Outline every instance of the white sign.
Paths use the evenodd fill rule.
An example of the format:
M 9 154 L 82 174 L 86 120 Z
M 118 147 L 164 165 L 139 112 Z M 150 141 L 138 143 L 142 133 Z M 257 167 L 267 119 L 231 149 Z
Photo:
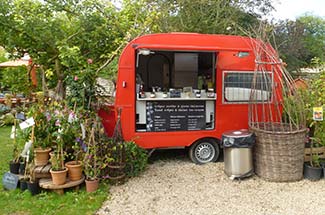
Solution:
M 11 135 L 10 133 L 10 138 L 13 139 L 15 138 L 15 136 L 16 130 L 15 132 L 16 128 L 15 126 L 12 126 Z
M 34 125 L 35 123 L 34 119 L 33 118 L 32 116 L 31 118 L 29 118 L 25 121 L 19 124 L 20 128 L 23 130 Z

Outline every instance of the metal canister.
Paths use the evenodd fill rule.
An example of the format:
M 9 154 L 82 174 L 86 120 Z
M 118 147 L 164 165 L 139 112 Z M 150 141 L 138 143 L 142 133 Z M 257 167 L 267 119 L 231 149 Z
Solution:
M 255 142 L 254 134 L 245 129 L 240 130 L 236 130 L 230 131 L 225 132 L 222 136 L 222 141 L 224 149 L 224 170 L 227 176 L 233 179 L 236 178 L 241 178 L 250 176 L 253 172 L 253 165 L 252 148 Z

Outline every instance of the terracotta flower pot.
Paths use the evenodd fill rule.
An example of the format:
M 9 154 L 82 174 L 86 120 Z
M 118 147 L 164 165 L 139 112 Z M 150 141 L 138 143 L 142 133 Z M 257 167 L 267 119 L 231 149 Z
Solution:
M 49 160 L 49 153 L 51 150 L 51 148 L 41 149 L 43 148 L 35 148 L 34 151 L 34 161 L 36 166 L 42 166 L 47 164 Z
M 50 171 L 52 179 L 52 183 L 55 185 L 60 185 L 65 184 L 67 176 L 68 169 L 66 168 L 63 170 L 55 171 L 51 169 Z
M 78 160 L 76 164 L 76 161 L 70 161 L 66 163 L 65 162 L 65 166 L 68 168 L 68 172 L 69 180 L 72 181 L 80 180 L 82 177 L 82 163 L 79 161 Z
M 89 192 L 93 192 L 97 190 L 99 186 L 99 179 L 90 180 L 86 179 L 85 181 L 86 185 L 86 191 Z

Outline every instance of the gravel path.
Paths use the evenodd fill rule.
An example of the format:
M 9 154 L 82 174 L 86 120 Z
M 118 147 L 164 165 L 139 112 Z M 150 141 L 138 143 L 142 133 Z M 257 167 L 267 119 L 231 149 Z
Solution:
M 307 214 L 318 215 L 325 215 L 324 195 L 325 191 L 325 180 L 314 182 L 303 180 L 292 183 L 277 183 L 267 182 L 262 180 L 256 176 L 240 181 L 230 181 L 223 172 L 223 162 L 213 163 L 202 165 L 196 165 L 192 163 L 184 156 L 178 159 L 171 159 L 154 161 L 142 175 L 129 181 L 123 185 L 115 186 L 111 188 L 111 195 L 98 212 L 97 214 L 123 215 L 134 214 L 138 215 L 153 214 L 165 215 L 174 214 L 180 215 L 199 214 L 206 215 L 210 214 L 245 215 L 303 215 Z

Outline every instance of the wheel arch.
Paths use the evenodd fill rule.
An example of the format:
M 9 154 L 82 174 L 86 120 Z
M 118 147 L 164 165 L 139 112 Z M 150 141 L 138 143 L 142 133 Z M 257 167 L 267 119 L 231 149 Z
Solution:
M 215 141 L 215 143 L 219 145 L 220 148 L 222 148 L 221 140 L 218 138 L 211 136 L 205 136 L 207 137 L 202 137 L 197 139 L 187 146 L 185 147 L 190 148 L 193 144 L 197 144 L 196 143 L 205 139 L 209 139 Z

